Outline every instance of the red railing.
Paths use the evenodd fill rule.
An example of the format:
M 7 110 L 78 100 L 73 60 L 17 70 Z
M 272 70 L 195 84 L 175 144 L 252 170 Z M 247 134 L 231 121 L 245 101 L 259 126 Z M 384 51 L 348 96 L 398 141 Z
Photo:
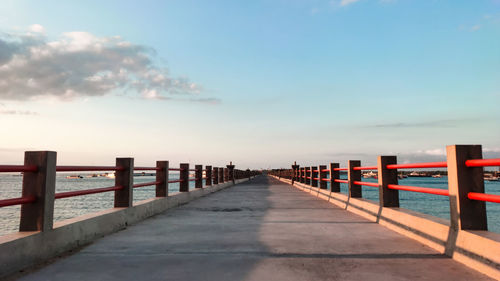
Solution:
M 423 187 L 409 186 L 408 186 L 389 184 L 387 187 L 390 189 L 399 190 L 410 191 L 414 192 L 431 194 L 445 196 L 449 196 L 449 194 L 448 190 L 432 188 Z
M 134 167 L 134 170 L 143 171 L 151 171 L 156 170 L 154 171 L 160 170 L 160 168 L 154 167 Z
M 359 185 L 363 185 L 367 186 L 376 187 L 378 188 L 379 187 L 378 183 L 369 182 L 357 181 L 353 181 L 354 184 Z
M 123 186 L 111 186 L 113 187 L 108 187 L 91 189 L 85 190 L 73 191 L 57 193 L 55 195 L 55 199 L 59 199 L 79 196 L 92 194 L 101 193 L 123 189 Z
M 348 171 L 348 168 L 335 168 L 332 170 L 337 171 Z
M 125 168 L 117 166 L 57 166 L 56 169 L 57 172 L 66 172 L 85 171 L 121 171 L 125 169 Z
M 376 166 L 368 166 L 364 167 L 353 167 L 353 170 L 376 170 L 379 168 Z
M 36 172 L 38 171 L 38 167 L 37 166 L 33 166 L 15 165 L 0 165 L 0 172 Z
M 481 193 L 469 192 L 468 194 L 468 198 L 472 200 L 476 200 L 481 201 L 496 203 L 500 203 L 500 195 L 487 194 Z
M 500 158 L 495 158 L 497 159 L 472 159 L 465 161 L 465 165 L 468 167 L 477 167 L 496 166 L 500 166 Z
M 36 200 L 35 196 L 26 196 L 28 197 L 23 197 L 8 199 L 0 200 L 0 207 L 5 207 L 10 206 L 23 204 L 34 203 Z
M 349 181 L 348 180 L 334 179 L 334 182 L 343 183 L 349 183 Z
M 447 162 L 427 162 L 426 163 L 422 163 L 402 164 L 392 164 L 386 165 L 387 169 L 403 169 L 422 168 L 446 168 L 447 166 Z
M 144 187 L 149 186 L 158 185 L 164 183 L 161 181 L 155 181 L 153 182 L 149 182 L 137 184 L 134 184 L 133 187 L 134 188 Z

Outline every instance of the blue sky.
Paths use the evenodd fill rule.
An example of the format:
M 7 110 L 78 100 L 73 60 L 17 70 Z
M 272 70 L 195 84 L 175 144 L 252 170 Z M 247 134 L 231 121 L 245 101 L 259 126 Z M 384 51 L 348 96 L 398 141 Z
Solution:
M 7 163 L 22 162 L 22 151 L 32 149 L 58 150 L 60 163 L 104 164 L 113 162 L 116 156 L 135 156 L 137 163 L 150 164 L 155 160 L 221 165 L 231 160 L 243 167 L 255 168 L 285 166 L 295 160 L 305 165 L 359 159 L 368 164 L 374 163 L 377 154 L 399 154 L 401 162 L 443 159 L 445 145 L 467 143 L 482 144 L 487 156 L 498 156 L 500 152 L 500 0 L 470 1 L 351 0 L 329 1 L 310 0 L 224 1 L 22 1 L 3 1 L 0 13 L 0 62 L 0 118 L 5 134 L 0 141 L 0 157 Z M 59 78 L 59 71 L 74 70 L 65 78 Z M 119 75 L 123 66 L 127 71 L 127 76 Z M 107 63 L 97 63 L 103 57 Z

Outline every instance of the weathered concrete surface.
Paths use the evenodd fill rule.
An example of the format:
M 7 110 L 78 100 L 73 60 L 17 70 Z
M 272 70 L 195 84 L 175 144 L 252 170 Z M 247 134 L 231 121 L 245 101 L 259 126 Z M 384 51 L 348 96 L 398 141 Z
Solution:
M 268 177 L 261 176 L 248 183 L 241 184 L 161 214 L 99 240 L 77 253 L 23 277 L 22 280 L 286 280 L 489 280 L 486 276 L 471 270 L 427 247 L 386 228 Z

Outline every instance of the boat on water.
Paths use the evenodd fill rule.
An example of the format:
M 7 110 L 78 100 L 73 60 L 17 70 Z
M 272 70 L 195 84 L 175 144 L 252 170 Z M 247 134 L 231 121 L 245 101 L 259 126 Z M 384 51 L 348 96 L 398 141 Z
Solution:
M 65 179 L 80 179 L 84 177 L 80 175 L 70 175 L 65 177 L 67 178 Z
M 434 178 L 442 178 L 442 175 L 438 174 L 436 174 L 431 176 Z
M 375 173 L 372 171 L 369 172 L 362 175 L 364 176 L 362 177 L 367 178 L 378 178 L 378 177 L 377 173 Z
M 484 176 L 484 180 L 489 181 L 499 181 L 500 179 L 500 177 L 492 175 L 488 175 L 490 174 Z

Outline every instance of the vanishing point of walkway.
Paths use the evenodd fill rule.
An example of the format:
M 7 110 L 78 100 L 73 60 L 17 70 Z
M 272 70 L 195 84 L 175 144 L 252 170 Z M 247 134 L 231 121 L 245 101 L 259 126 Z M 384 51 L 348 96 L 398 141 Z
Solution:
M 213 194 L 146 220 L 117 233 L 105 237 L 84 248 L 78 252 L 22 277 L 22 280 L 229 280 L 424 280 L 491 280 L 486 277 L 421 244 L 365 219 L 266 176 L 260 176 L 253 180 Z

